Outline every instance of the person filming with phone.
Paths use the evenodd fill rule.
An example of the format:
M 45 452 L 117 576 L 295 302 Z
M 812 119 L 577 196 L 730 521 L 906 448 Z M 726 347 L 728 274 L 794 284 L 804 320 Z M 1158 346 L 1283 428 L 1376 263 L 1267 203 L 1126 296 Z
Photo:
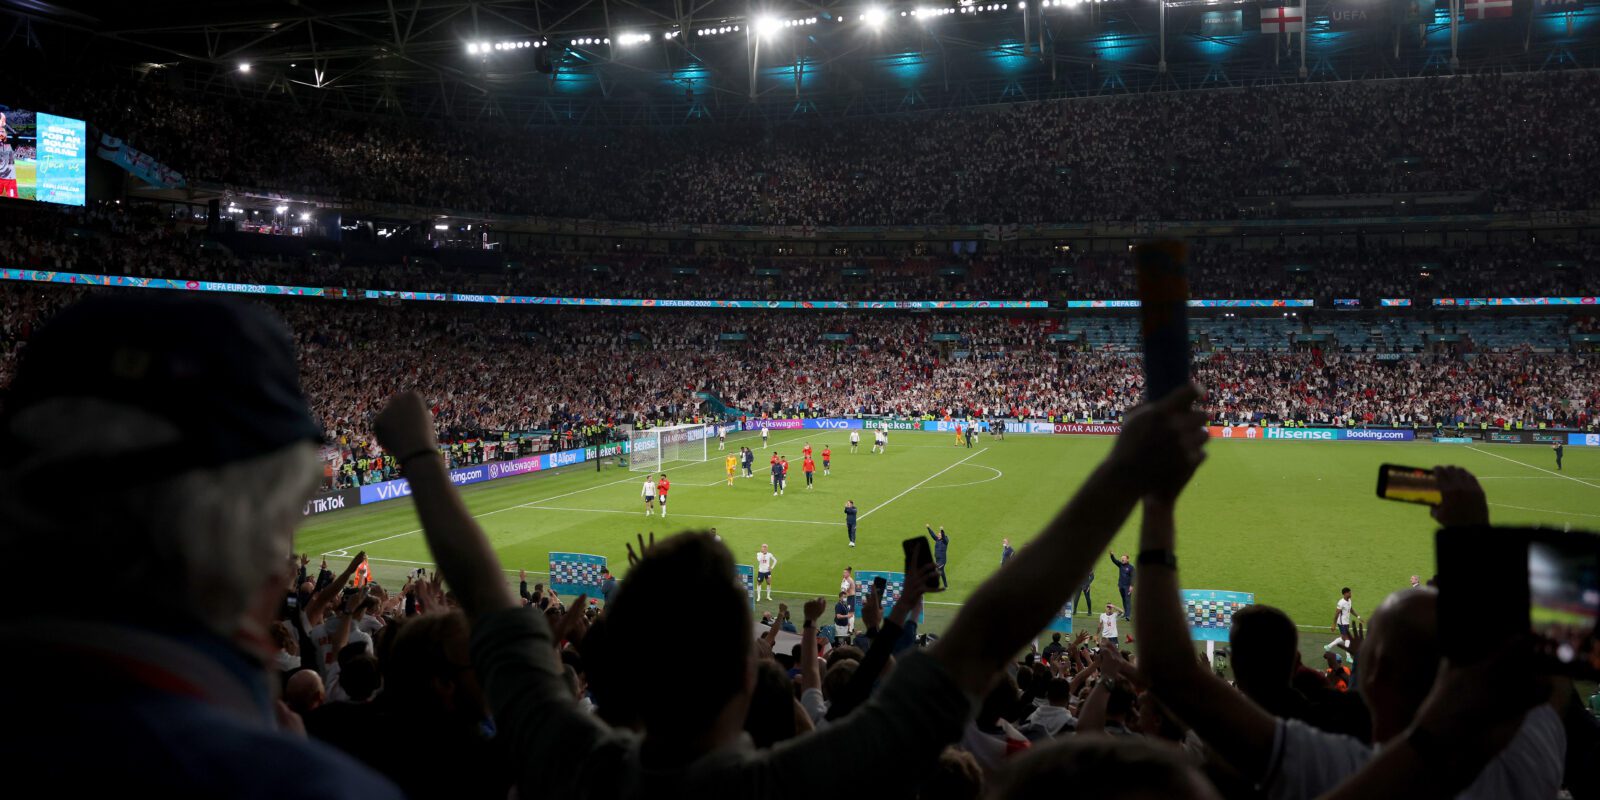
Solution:
M 1178 588 L 1175 509 L 1188 475 L 1145 496 L 1137 590 L 1142 612 L 1135 625 L 1141 645 L 1140 665 L 1156 698 L 1247 780 L 1261 786 L 1268 798 L 1311 798 L 1331 791 L 1374 760 L 1377 749 L 1415 753 L 1438 777 L 1428 796 L 1544 800 L 1555 796 L 1563 781 L 1566 737 L 1561 718 L 1549 703 L 1540 703 L 1512 722 L 1503 751 L 1473 763 L 1466 731 L 1439 726 L 1420 714 L 1440 675 L 1445 644 L 1441 637 L 1438 593 L 1431 589 L 1404 589 L 1389 596 L 1374 611 L 1359 650 L 1354 681 L 1371 714 L 1371 745 L 1294 720 L 1275 717 L 1195 660 Z M 1487 502 L 1476 480 L 1463 469 L 1441 468 L 1437 471 L 1440 499 L 1432 516 L 1446 526 L 1488 524 Z

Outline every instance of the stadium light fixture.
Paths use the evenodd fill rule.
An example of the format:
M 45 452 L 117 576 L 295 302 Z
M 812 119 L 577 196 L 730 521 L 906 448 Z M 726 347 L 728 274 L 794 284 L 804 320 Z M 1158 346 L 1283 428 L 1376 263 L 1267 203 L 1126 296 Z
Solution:
M 874 6 L 866 9 L 861 17 L 864 23 L 869 27 L 875 29 L 882 28 L 886 22 L 888 17 L 887 13 L 883 8 Z
M 238 70 L 242 73 L 249 73 L 251 70 L 251 64 L 247 62 L 239 63 Z
M 305 222 L 310 221 L 311 217 L 310 213 L 301 213 L 299 216 L 300 221 Z
M 756 31 L 764 38 L 770 38 L 778 32 L 782 26 L 781 22 L 775 18 L 770 16 L 763 16 L 756 19 Z
M 445 231 L 450 227 L 446 224 L 435 224 L 434 229 L 438 231 Z
M 276 213 L 281 215 L 287 212 L 288 208 L 286 205 L 278 205 L 275 209 Z

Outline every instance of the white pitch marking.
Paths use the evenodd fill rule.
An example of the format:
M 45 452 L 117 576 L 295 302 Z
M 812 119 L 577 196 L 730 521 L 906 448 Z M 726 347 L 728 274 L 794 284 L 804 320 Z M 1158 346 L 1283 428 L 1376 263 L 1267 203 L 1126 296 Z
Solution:
M 1600 484 L 1590 483 L 1586 481 L 1542 468 L 1500 455 L 1469 445 L 1467 449 L 1497 458 L 1546 473 L 1552 476 L 1564 478 L 1593 488 L 1600 489 Z
M 627 478 L 525 503 L 510 506 L 472 515 L 474 519 L 480 518 L 520 508 L 532 507 L 536 504 L 564 498 L 585 492 L 640 480 L 639 476 L 631 476 Z M 326 552 L 321 555 L 336 557 L 348 557 L 351 549 L 360 549 L 369 545 L 420 533 L 422 528 L 408 531 Z M 663 472 L 695 466 L 699 461 L 694 464 L 685 464 L 664 469 Z M 785 441 L 791 441 L 803 437 L 798 436 Z
M 985 447 L 931 475 L 892 498 L 860 515 L 863 519 L 886 506 L 957 466 L 985 452 L 989 448 Z

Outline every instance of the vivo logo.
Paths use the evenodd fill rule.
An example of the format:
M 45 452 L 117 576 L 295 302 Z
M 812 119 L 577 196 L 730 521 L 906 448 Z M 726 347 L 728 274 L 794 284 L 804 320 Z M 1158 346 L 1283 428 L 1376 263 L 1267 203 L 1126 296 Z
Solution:
M 816 427 L 820 429 L 844 429 L 850 427 L 847 420 L 822 419 L 815 422 Z
M 408 482 L 402 480 L 398 481 L 388 482 L 369 487 L 379 500 L 386 500 L 409 496 L 411 492 Z

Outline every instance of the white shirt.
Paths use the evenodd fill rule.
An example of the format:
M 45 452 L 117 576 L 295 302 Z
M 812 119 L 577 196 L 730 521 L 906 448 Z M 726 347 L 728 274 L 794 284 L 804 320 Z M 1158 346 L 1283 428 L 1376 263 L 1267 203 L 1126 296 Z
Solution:
M 1118 637 L 1118 631 L 1117 622 L 1119 617 L 1115 612 L 1103 613 L 1099 616 L 1100 624 L 1100 635 L 1103 637 L 1114 638 Z
M 763 439 L 767 438 L 769 434 L 769 429 L 765 428 L 761 428 L 761 434 Z
M 642 495 L 647 498 L 654 497 L 656 493 L 656 483 L 652 480 L 648 480 L 644 482 Z
M 330 614 L 324 622 L 310 631 L 310 637 L 315 642 L 317 649 L 317 660 L 315 665 L 319 672 L 328 673 L 330 668 L 337 669 L 337 653 L 332 650 L 333 640 L 339 625 L 339 616 Z M 353 621 L 349 631 L 346 644 L 364 643 L 369 654 L 372 648 L 372 638 Z
M 758 552 L 756 556 L 758 572 L 769 573 L 773 570 L 777 562 L 775 555 L 769 552 Z
M 850 437 L 850 441 L 853 443 L 859 443 L 859 432 L 851 432 Z
M 1546 704 L 1531 711 L 1509 746 L 1487 765 L 1474 783 L 1457 797 L 1472 800 L 1548 800 L 1554 797 L 1563 781 L 1566 736 L 1558 714 Z M 1299 721 L 1279 719 L 1272 770 L 1264 783 L 1269 800 L 1316 797 L 1334 788 L 1373 757 L 1375 750 L 1351 737 L 1318 730 Z
M 1352 606 L 1351 600 L 1342 598 L 1336 603 L 1337 615 L 1337 625 L 1349 625 L 1351 621 L 1350 617 Z

